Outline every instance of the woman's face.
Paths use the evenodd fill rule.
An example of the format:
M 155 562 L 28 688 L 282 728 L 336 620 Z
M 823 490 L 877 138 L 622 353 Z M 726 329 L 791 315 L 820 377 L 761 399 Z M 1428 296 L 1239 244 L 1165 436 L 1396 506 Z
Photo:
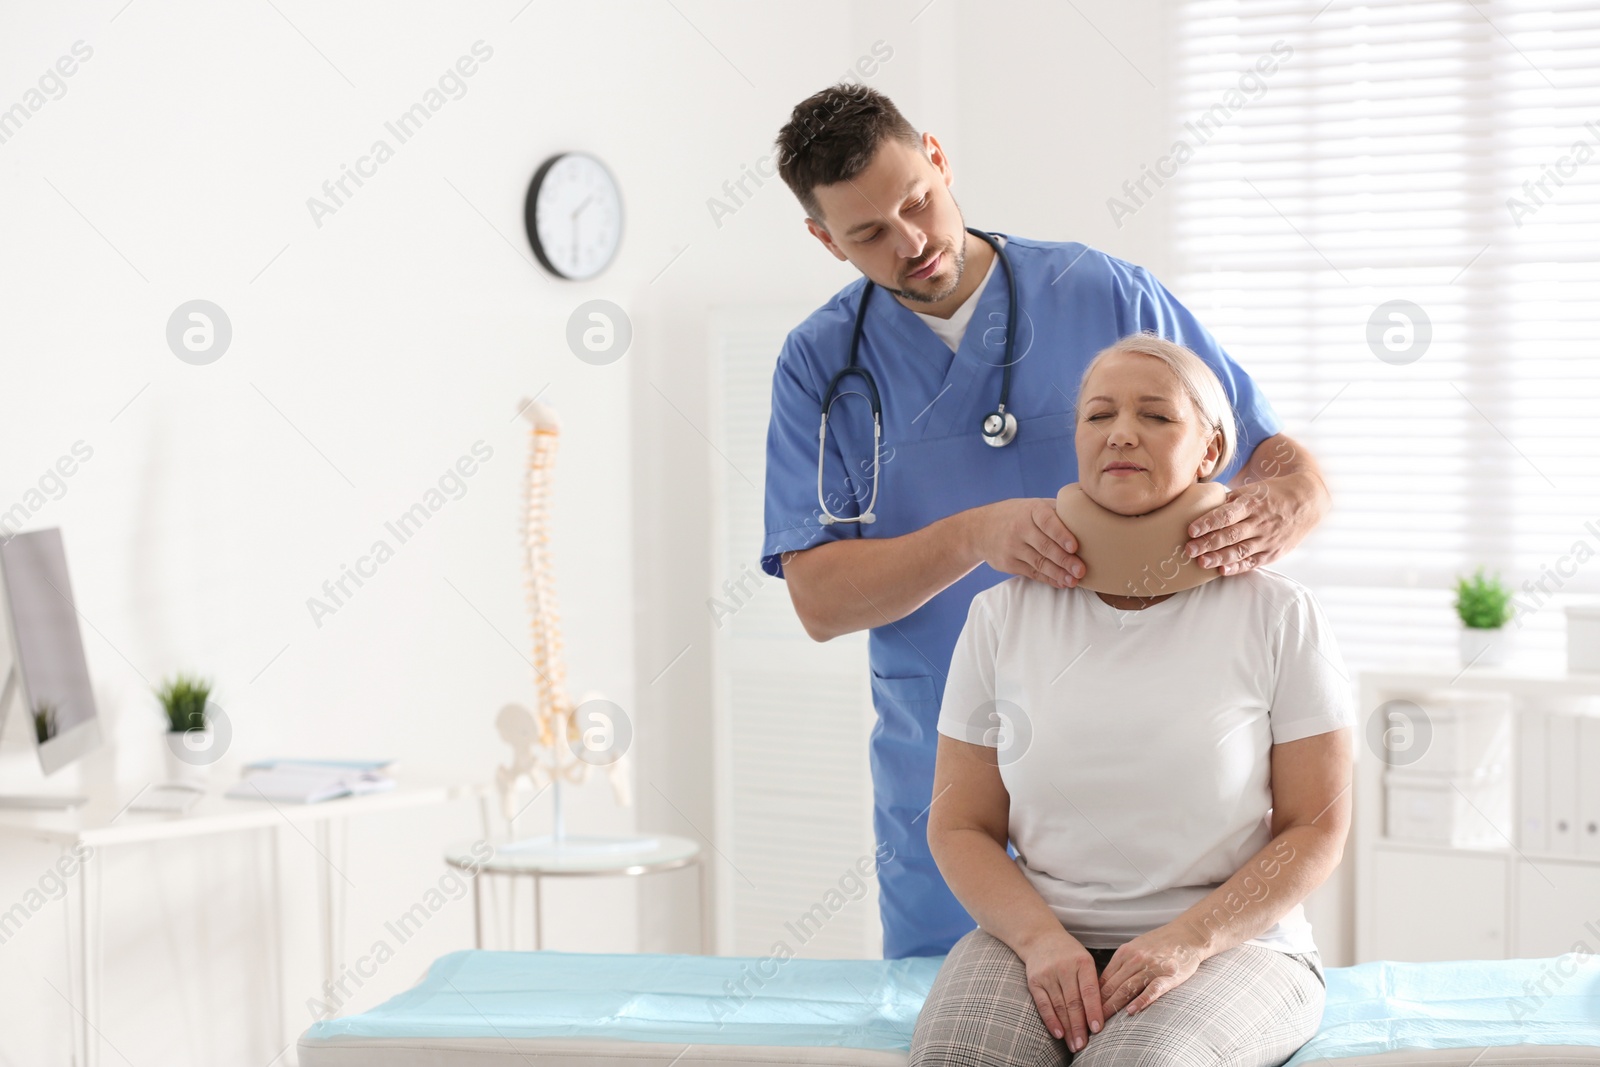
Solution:
M 1221 435 L 1207 428 L 1171 370 L 1160 358 L 1121 350 L 1105 357 L 1096 367 L 1082 388 L 1075 439 L 1081 488 L 1092 500 L 1109 510 L 1126 515 L 1144 514 L 1168 503 L 1210 471 L 1220 455 Z

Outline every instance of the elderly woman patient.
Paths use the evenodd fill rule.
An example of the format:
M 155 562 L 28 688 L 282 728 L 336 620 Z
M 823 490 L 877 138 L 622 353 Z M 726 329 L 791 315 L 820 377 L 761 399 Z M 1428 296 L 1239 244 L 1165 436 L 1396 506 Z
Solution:
M 937 726 L 940 738 L 927 838 L 950 888 L 979 925 L 951 948 L 918 1020 L 911 1049 L 912 1064 L 1227 1065 L 1277 1067 L 1317 1032 L 1324 1002 L 1323 968 L 1301 902 L 1338 864 L 1348 825 L 1353 698 L 1329 624 L 1305 586 L 1261 568 L 1161 595 L 1125 596 L 1013 577 L 976 595 L 954 652 Z M 1143 516 L 1228 467 L 1237 443 L 1232 413 L 1220 381 L 1193 351 L 1150 335 L 1134 335 L 1097 354 L 1079 385 L 1075 439 L 1081 490 L 1097 505 L 1121 516 Z M 1094 544 L 1082 545 L 1092 572 Z

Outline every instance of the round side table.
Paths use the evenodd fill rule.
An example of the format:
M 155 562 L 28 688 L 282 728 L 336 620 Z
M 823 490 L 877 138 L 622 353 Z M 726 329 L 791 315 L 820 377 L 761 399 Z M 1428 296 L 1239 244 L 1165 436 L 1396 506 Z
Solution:
M 477 875 L 472 877 L 475 947 L 483 949 L 482 889 L 481 876 L 487 874 L 511 877 L 530 877 L 533 882 L 535 951 L 542 948 L 541 880 L 550 877 L 638 876 L 665 872 L 693 865 L 697 871 L 702 954 L 711 954 L 711 928 L 706 879 L 705 853 L 697 841 L 669 835 L 652 834 L 657 846 L 649 849 L 595 853 L 591 852 L 565 854 L 536 851 L 519 852 L 513 849 L 502 851 L 510 842 L 497 842 L 494 854 L 485 862 L 473 848 L 479 842 L 464 842 L 448 846 L 443 857 L 448 866 Z

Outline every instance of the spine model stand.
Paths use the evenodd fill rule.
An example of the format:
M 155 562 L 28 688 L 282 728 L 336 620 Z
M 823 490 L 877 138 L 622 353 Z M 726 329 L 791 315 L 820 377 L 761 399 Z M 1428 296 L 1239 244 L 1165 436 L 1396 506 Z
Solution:
M 550 508 L 554 463 L 560 435 L 560 421 L 550 406 L 524 399 L 520 411 L 529 422 L 529 448 L 524 488 L 523 540 L 526 596 L 530 616 L 532 659 L 536 698 L 535 713 L 515 703 L 502 708 L 495 722 L 501 737 L 512 747 L 512 765 L 495 768 L 503 815 L 509 821 L 517 814 L 515 790 L 519 779 L 526 776 L 537 792 L 549 783 L 553 788 L 553 834 L 512 843 L 514 849 L 574 852 L 595 848 L 615 849 L 620 839 L 574 838 L 565 834 L 562 806 L 562 786 L 585 783 L 593 765 L 606 765 L 617 804 L 625 807 L 631 804 L 626 756 L 590 742 L 615 736 L 605 709 L 615 708 L 601 699 L 575 706 L 569 695 L 551 548 Z M 579 719 L 601 719 L 596 726 Z

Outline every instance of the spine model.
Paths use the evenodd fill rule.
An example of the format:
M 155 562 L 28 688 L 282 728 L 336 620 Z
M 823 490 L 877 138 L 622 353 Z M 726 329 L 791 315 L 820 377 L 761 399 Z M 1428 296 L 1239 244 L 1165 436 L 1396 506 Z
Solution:
M 522 747 L 512 767 L 500 769 L 501 794 L 507 818 L 512 817 L 511 787 L 518 775 L 526 774 L 536 790 L 553 781 L 556 791 L 558 836 L 560 832 L 560 783 L 584 784 L 595 761 L 586 757 L 584 729 L 568 691 L 564 651 L 551 548 L 550 508 L 555 459 L 560 437 L 560 422 L 553 409 L 536 401 L 523 403 L 522 414 L 530 423 L 523 520 L 524 567 L 536 700 L 531 746 Z M 606 764 L 617 803 L 627 806 L 631 801 L 625 758 L 598 761 Z M 526 731 L 508 720 L 501 725 L 502 736 Z
M 573 783 L 585 781 L 589 765 L 580 760 L 564 761 L 565 749 L 579 738 L 567 689 L 564 650 L 550 544 L 550 497 L 560 432 L 559 420 L 551 408 L 536 402 L 527 405 L 523 413 L 530 423 L 530 443 L 525 485 L 524 542 L 525 587 L 530 620 L 539 746 L 553 757 L 554 771 Z M 536 788 L 545 784 L 535 777 Z

